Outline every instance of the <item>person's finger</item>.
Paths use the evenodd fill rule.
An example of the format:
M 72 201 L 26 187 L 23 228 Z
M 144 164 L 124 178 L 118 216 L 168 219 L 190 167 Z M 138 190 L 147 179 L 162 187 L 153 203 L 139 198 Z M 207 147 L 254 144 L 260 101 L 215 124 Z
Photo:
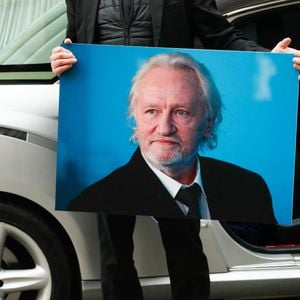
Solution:
M 69 64 L 71 65 L 65 65 L 57 68 L 55 74 L 58 76 L 62 75 L 63 73 L 67 71 L 73 67 L 73 64 Z
M 74 58 L 70 58 L 56 59 L 51 61 L 51 66 L 52 72 L 56 74 L 58 76 L 60 75 L 67 70 L 68 70 L 77 62 L 76 58 L 72 57 Z
M 68 53 L 73 55 L 74 56 L 72 52 L 69 50 L 63 47 L 55 47 L 54 49 L 53 47 L 52 54 L 61 53 Z
M 58 76 L 59 76 L 71 68 L 72 68 L 73 65 L 71 64 L 64 64 L 66 65 L 61 65 L 53 68 L 52 71 L 52 72 Z
M 72 40 L 70 38 L 66 38 L 64 41 L 65 44 L 70 44 L 68 45 L 72 44 Z
M 55 67 L 59 67 L 60 66 L 72 64 L 72 65 L 77 62 L 77 59 L 75 57 L 72 57 L 68 58 L 59 58 L 51 60 L 51 64 Z
M 59 52 L 54 52 L 50 57 L 50 61 L 54 61 L 62 59 L 76 59 L 73 53 L 69 51 L 57 51 Z
M 273 53 L 284 53 L 290 48 L 288 48 L 292 41 L 291 38 L 287 37 L 288 38 L 285 38 L 279 42 L 277 44 L 272 50 Z
M 51 65 L 55 68 L 57 68 L 61 66 L 68 65 L 72 65 L 76 63 L 77 62 L 76 58 L 64 58 L 60 59 L 56 59 L 51 61 Z
M 292 39 L 291 41 L 291 38 L 287 37 L 288 38 L 285 38 L 277 44 L 279 44 L 279 48 L 280 47 L 283 49 L 287 48 L 291 43 Z
M 295 69 L 300 70 L 300 57 L 295 56 L 293 59 L 294 67 Z

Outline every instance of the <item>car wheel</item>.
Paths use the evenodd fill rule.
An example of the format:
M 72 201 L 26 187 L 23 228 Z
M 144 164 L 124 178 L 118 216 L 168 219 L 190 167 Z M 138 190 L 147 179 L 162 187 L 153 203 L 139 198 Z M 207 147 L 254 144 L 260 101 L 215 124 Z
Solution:
M 0 299 L 45 300 L 63 300 L 74 299 L 71 294 L 72 272 L 70 266 L 70 262 L 63 243 L 50 225 L 38 214 L 18 205 L 8 202 L 0 202 L 0 250 L 1 258 L 0 281 Z M 75 298 L 80 299 L 81 297 Z

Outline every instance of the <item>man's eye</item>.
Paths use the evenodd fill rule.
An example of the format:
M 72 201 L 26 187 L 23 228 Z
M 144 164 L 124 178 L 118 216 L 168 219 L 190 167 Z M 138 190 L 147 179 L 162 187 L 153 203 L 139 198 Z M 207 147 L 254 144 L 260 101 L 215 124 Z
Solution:
M 176 115 L 184 117 L 186 117 L 190 114 L 186 111 L 181 109 L 177 110 L 176 110 L 175 114 L 176 112 Z
M 146 112 L 146 114 L 148 114 L 152 115 L 156 113 L 156 110 L 154 109 L 148 109 Z

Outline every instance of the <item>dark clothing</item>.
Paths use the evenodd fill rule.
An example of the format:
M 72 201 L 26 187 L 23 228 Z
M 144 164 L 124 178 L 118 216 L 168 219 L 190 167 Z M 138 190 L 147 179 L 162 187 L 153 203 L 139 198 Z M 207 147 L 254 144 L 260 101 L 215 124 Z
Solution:
M 150 0 L 123 0 L 119 1 L 111 0 L 101 0 L 98 8 L 98 12 L 96 24 L 95 41 L 100 44 L 119 45 L 124 45 L 153 46 L 153 34 L 150 5 Z
M 133 255 L 134 244 L 133 241 L 133 234 L 136 218 L 133 216 L 111 215 L 99 215 L 98 220 L 98 232 L 100 241 L 101 269 L 101 280 L 103 296 L 103 299 L 108 300 L 120 300 L 124 299 L 141 300 L 143 299 L 143 295 L 136 270 L 134 266 Z
M 152 31 L 152 35 L 144 40 L 132 39 L 133 35 L 126 42 L 132 45 L 149 46 L 149 37 L 153 46 L 170 47 L 194 48 L 196 35 L 200 39 L 204 47 L 212 49 L 248 50 L 261 51 L 267 50 L 248 40 L 232 27 L 227 21 L 216 9 L 215 1 L 211 0 L 150 0 L 150 8 Z M 173 300 L 207 300 L 209 296 L 209 271 L 199 235 L 200 228 L 198 220 L 162 219 L 159 223 L 162 238 L 165 249 L 172 290 Z M 117 216 L 98 214 L 101 255 L 102 287 L 104 300 L 117 300 L 121 299 L 142 300 L 142 294 L 133 261 L 133 247 L 132 234 L 135 222 L 135 216 Z M 116 30 L 108 27 L 113 16 L 107 16 L 102 21 L 99 0 L 66 0 L 68 21 L 67 35 L 74 43 L 100 43 L 109 41 L 114 45 L 114 34 L 110 37 L 109 30 Z M 131 22 L 140 20 L 139 16 L 134 16 Z M 144 0 L 136 0 L 135 3 L 141 4 Z M 124 15 L 131 16 L 125 8 Z M 144 23 L 146 33 L 149 23 Z M 126 28 L 123 20 L 120 27 Z M 102 36 L 104 32 L 108 37 L 107 39 Z M 120 1 L 114 0 L 114 4 Z M 123 2 L 128 0 L 119 0 Z M 101 25 L 103 21 L 103 29 Z
M 234 29 L 216 8 L 215 0 L 151 0 L 150 5 L 153 30 L 153 38 L 154 46 L 169 47 L 193 48 L 196 35 L 200 39 L 205 48 L 212 49 L 267 51 L 266 49 L 247 39 L 238 31 Z M 66 0 L 67 4 L 68 23 L 67 32 L 67 37 L 71 38 L 73 42 L 82 43 L 97 43 L 96 37 L 98 4 L 99 0 L 89 0 L 88 5 L 86 1 L 78 0 Z
M 208 300 L 210 286 L 207 260 L 203 250 L 201 241 L 199 237 L 200 227 L 200 223 L 193 220 L 184 219 L 179 219 L 157 218 L 163 244 L 165 251 L 167 264 L 171 283 L 172 297 L 173 300 L 181 300 L 185 299 L 194 300 Z M 98 219 L 100 243 L 101 243 L 101 262 L 102 284 L 103 295 L 105 300 L 122 300 L 126 299 L 137 300 L 143 300 L 142 291 L 138 281 L 137 273 L 134 267 L 133 256 L 133 233 L 136 218 L 134 216 L 114 215 L 101 215 Z
M 206 257 L 203 251 L 202 243 L 199 237 L 200 227 L 200 222 L 186 219 L 176 219 L 158 218 L 159 227 L 166 255 L 167 264 L 171 282 L 172 300 L 179 300 L 186 299 L 193 300 L 205 300 L 209 299 L 210 286 L 208 265 Z
M 141 154 L 138 148 L 128 163 L 114 171 L 109 175 L 90 186 L 73 201 L 70 206 L 70 210 L 100 212 L 116 214 L 141 215 L 147 215 L 161 217 L 183 218 L 185 217 L 177 204 L 163 185 L 146 163 Z M 219 219 L 219 220 L 275 224 L 276 222 L 273 212 L 271 195 L 265 182 L 258 174 L 232 164 L 222 161 L 206 157 L 200 157 L 201 173 L 204 190 L 206 194 L 209 209 L 212 219 Z

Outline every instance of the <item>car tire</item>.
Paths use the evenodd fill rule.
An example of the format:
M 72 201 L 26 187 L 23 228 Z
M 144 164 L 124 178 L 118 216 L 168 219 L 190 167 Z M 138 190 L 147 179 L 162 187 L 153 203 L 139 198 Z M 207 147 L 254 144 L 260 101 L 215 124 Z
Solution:
M 81 295 L 74 296 L 74 291 L 72 291 L 72 283 L 74 283 L 72 271 L 72 263 L 68 254 L 65 243 L 61 240 L 50 222 L 45 221 L 43 217 L 29 209 L 21 206 L 11 201 L 0 201 L 0 247 L 1 259 L 0 282 L 0 299 L 14 299 L 31 300 L 35 299 L 42 300 L 58 300 L 81 299 Z M 81 285 L 77 283 L 77 289 Z

